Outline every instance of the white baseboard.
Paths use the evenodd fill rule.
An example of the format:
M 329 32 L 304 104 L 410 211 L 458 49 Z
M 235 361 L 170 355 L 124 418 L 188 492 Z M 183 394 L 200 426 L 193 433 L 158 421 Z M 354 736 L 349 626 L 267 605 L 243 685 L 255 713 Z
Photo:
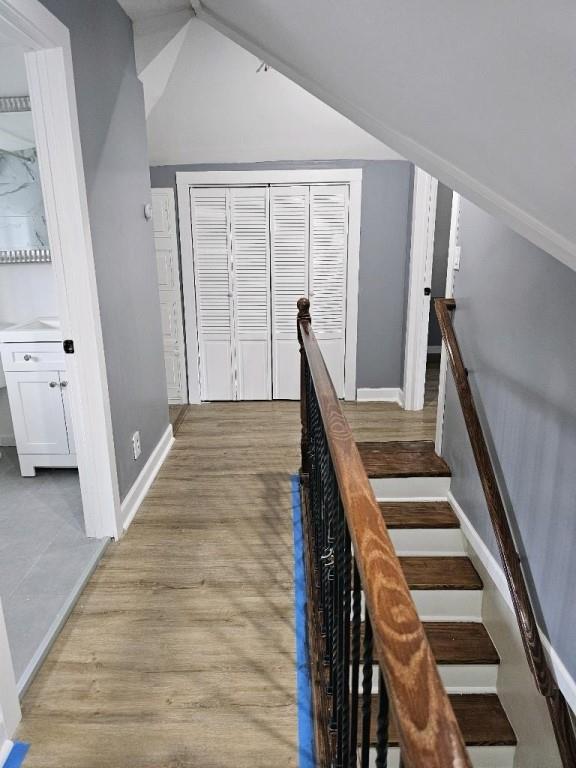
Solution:
M 167 429 L 152 452 L 133 485 L 122 502 L 121 505 L 121 515 L 123 522 L 123 530 L 125 532 L 133 520 L 148 491 L 154 480 L 174 442 L 172 426 L 168 425 Z
M 4 766 L 11 751 L 14 745 L 13 741 L 6 739 L 0 746 L 0 768 Z
M 431 345 L 427 347 L 427 353 L 430 354 L 440 354 L 442 349 L 442 345 Z
M 369 402 L 373 401 L 384 402 L 392 402 L 401 405 L 403 404 L 403 393 L 401 388 L 357 388 L 357 401 Z
M 447 497 L 461 523 L 462 531 L 469 543 L 510 610 L 514 610 L 512 600 L 501 564 L 496 559 L 481 538 L 450 490 Z M 576 682 L 567 669 L 541 628 L 538 627 L 542 643 L 557 683 L 572 711 L 576 713 Z

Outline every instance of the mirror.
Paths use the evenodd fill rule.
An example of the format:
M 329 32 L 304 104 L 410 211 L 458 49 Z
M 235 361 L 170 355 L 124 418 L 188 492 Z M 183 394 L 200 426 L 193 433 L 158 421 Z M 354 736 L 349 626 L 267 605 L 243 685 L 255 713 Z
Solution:
M 16 262 L 49 261 L 49 245 L 32 119 L 29 97 L 0 97 L 0 262 Z

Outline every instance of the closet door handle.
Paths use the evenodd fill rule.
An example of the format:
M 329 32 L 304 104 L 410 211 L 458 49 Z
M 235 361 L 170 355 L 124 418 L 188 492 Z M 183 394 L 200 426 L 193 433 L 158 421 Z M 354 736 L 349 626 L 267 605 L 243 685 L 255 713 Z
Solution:
M 26 361 L 30 361 L 32 359 L 32 355 L 28 354 L 25 354 L 23 358 Z
M 60 383 L 60 387 L 63 388 L 67 387 L 68 383 L 68 381 L 63 381 Z
M 49 384 L 50 388 L 54 388 L 58 386 L 58 382 L 54 381 L 50 381 Z

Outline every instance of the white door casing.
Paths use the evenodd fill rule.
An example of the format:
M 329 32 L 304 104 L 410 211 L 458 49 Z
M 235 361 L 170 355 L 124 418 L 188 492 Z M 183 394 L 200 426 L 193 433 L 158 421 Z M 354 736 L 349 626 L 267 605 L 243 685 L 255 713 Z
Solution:
M 172 188 L 152 188 L 153 227 L 159 290 L 168 398 L 169 404 L 178 404 L 187 402 L 186 364 L 181 289 L 174 192 Z
M 416 167 L 414 173 L 411 240 L 407 313 L 405 343 L 404 388 L 404 406 L 406 410 L 421 410 L 424 406 L 424 401 L 428 330 L 430 306 L 430 293 L 426 294 L 425 289 L 431 287 L 435 225 L 437 188 L 438 180 Z
M 359 260 L 362 174 L 362 168 L 340 168 L 334 169 L 267 170 L 251 171 L 206 171 L 180 172 L 176 173 L 182 256 L 182 276 L 186 331 L 188 374 L 188 397 L 190 403 L 201 403 L 201 390 L 199 360 L 200 353 L 199 349 L 200 339 L 198 331 L 195 280 L 191 202 L 191 191 L 193 187 L 273 185 L 348 184 L 349 189 L 348 255 L 346 289 L 345 358 L 344 395 L 347 400 L 356 400 L 356 366 Z M 292 323 L 296 324 L 296 306 L 294 305 Z
M 298 399 L 300 395 L 300 373 L 299 350 L 296 331 L 296 305 L 298 298 L 309 295 L 309 257 L 310 247 L 309 238 L 310 188 L 306 185 L 294 186 L 271 186 L 270 226 L 272 281 L 272 389 L 274 399 Z
M 454 294 L 455 271 L 459 269 L 460 263 L 460 222 L 461 196 L 453 191 L 450 227 L 445 295 L 445 298 L 452 298 Z M 440 364 L 439 383 L 435 441 L 435 452 L 441 456 L 445 408 L 446 385 L 448 362 L 445 344 L 442 343 Z

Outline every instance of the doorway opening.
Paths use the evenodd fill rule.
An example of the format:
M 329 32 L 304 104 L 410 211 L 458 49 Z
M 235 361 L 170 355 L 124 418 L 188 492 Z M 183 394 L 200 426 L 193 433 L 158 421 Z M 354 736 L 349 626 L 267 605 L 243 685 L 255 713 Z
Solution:
M 69 35 L 67 28 L 36 0 L 0 0 L 0 240 L 0 348 L 2 364 L 0 386 L 0 613 L 0 657 L 3 661 L 0 691 L 0 721 L 9 737 L 19 717 L 18 695 L 24 693 L 111 537 L 118 536 L 120 508 L 83 167 L 81 155 Z
M 405 405 L 406 410 L 420 410 L 425 407 L 437 407 L 437 451 L 440 446 L 446 365 L 441 336 L 434 309 L 434 298 L 453 296 L 454 271 L 458 268 L 459 251 L 458 246 L 458 230 L 459 196 L 450 189 L 417 167 L 414 179 L 412 228 L 406 334 L 404 383 Z

